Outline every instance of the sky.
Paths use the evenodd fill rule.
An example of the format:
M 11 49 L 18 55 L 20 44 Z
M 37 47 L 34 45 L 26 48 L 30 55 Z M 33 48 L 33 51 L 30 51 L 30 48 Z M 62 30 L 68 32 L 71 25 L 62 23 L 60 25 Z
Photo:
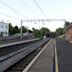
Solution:
M 4 20 L 3 21 L 8 23 L 11 22 L 13 26 L 17 25 L 19 28 L 21 25 L 21 18 L 22 20 L 33 19 L 66 19 L 66 20 L 71 22 L 72 20 L 72 7 L 71 9 L 72 5 L 72 0 L 36 0 L 38 4 L 42 10 L 45 15 L 43 15 L 37 6 L 34 0 L 0 0 L 0 21 Z M 32 27 L 37 28 L 38 28 L 38 29 L 42 27 L 46 27 L 50 29 L 51 31 L 55 31 L 57 28 L 65 26 L 64 25 L 64 21 L 51 21 L 47 22 L 44 22 L 43 26 L 41 21 L 41 23 L 37 22 L 36 23 L 34 22 L 23 22 L 23 23 L 22 25 L 27 27 L 31 29 Z

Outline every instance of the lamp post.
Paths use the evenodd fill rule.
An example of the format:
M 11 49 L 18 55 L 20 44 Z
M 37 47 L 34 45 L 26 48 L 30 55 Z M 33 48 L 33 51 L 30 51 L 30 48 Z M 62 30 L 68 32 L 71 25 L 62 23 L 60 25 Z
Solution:
M 38 20 L 39 24 L 39 31 L 40 29 L 40 20 Z M 42 37 L 42 30 L 40 33 L 41 36 L 39 37 Z
M 8 37 L 10 35 L 9 32 L 9 25 L 10 21 L 8 20 L 7 19 L 8 27 Z
M 22 40 L 22 19 L 21 21 L 21 31 L 20 29 L 21 38 Z
M 41 37 L 42 39 L 43 32 L 41 29 Z M 43 29 L 43 24 L 44 20 L 42 20 L 42 27 Z
M 66 20 L 64 18 L 64 24 L 65 22 L 64 29 L 64 31 L 63 29 L 65 36 L 65 40 L 66 38 Z

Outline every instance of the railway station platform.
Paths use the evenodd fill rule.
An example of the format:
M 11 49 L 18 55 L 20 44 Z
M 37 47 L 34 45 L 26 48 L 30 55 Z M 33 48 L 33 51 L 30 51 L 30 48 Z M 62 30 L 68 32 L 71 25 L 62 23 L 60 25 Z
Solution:
M 54 50 L 54 44 L 55 46 L 54 42 L 55 44 L 54 40 L 50 40 L 45 46 L 37 55 L 30 63 L 23 71 L 24 72 L 53 72 L 53 64 Z
M 11 42 L 1 43 L 0 46 L 0 48 L 3 47 L 9 46 L 17 44 L 23 43 L 31 41 L 38 40 L 40 38 L 36 38 L 34 39 L 30 39 L 17 41 L 13 42 L 15 41 Z
M 59 39 L 56 39 L 56 47 L 57 53 L 58 65 L 57 69 L 58 68 L 57 70 L 59 70 L 55 72 L 72 72 L 72 43 L 70 43 L 67 41 Z

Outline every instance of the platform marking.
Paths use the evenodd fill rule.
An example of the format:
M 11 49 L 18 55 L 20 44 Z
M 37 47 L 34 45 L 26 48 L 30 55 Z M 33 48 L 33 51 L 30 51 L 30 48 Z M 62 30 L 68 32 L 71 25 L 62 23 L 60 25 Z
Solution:
M 50 43 L 52 40 L 52 38 L 44 47 L 35 57 L 28 65 L 22 72 L 27 72 L 29 69 L 37 59 L 46 48 Z
M 59 72 L 58 66 L 58 62 L 57 53 L 56 44 L 56 40 L 55 43 L 55 71 L 58 72 Z

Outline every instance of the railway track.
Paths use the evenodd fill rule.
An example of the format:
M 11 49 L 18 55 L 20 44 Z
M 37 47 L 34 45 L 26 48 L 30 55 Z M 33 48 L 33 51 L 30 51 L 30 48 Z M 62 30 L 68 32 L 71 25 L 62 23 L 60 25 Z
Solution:
M 36 49 L 25 57 L 12 66 L 8 69 L 3 72 L 22 72 L 24 69 L 31 61 L 38 53 L 45 45 L 48 41 L 47 41 L 43 43 L 40 47 Z
M 19 44 L 8 46 L 0 48 L 0 58 L 2 56 L 13 52 L 26 47 L 31 45 L 41 40 L 34 40 L 36 41 L 27 42 Z
M 6 70 L 5 72 L 22 72 L 22 70 L 26 67 L 26 65 L 28 65 L 29 62 L 35 57 L 35 56 L 42 48 L 45 44 L 50 39 L 38 40 L 37 41 L 30 42 L 26 44 L 17 45 L 15 47 L 14 46 L 10 48 L 9 46 L 10 50 L 12 51 L 4 54 L 0 55 L 1 57 L 3 57 L 3 58 L 1 58 L 1 60 L 0 60 L 0 71 L 3 72 L 4 70 Z M 13 53 L 14 52 L 14 55 L 13 54 L 11 54 L 11 52 Z M 8 50 L 7 48 L 3 48 Z M 6 57 L 3 56 L 7 55 Z M 9 62 L 11 61 L 11 63 L 8 63 Z M 11 68 L 8 67 L 12 66 Z M 5 69 L 9 68 L 8 70 Z M 6 63 L 8 66 L 6 66 Z M 1 66 L 1 64 L 3 65 Z M 14 48 L 14 51 L 13 51 Z M 12 64 L 15 64 L 15 65 Z M 27 45 L 25 46 L 25 45 Z M 8 57 L 8 56 L 10 56 Z M 21 65 L 23 65 L 21 66 Z M 16 66 L 14 67 L 14 66 Z M 26 47 L 27 46 L 27 47 Z M 12 48 L 12 49 L 11 49 Z M 8 55 L 7 55 L 8 54 Z M 11 55 L 10 54 L 11 54 Z M 6 57 L 7 57 L 7 58 Z M 22 60 L 21 60 L 22 59 Z M 19 62 L 18 61 L 19 61 Z M 18 62 L 18 63 L 17 63 Z M 8 63 L 8 64 L 7 64 Z M 16 63 L 16 64 L 15 64 Z M 12 65 L 13 65 L 13 66 Z M 24 66 L 23 66 L 24 65 Z M 17 66 L 17 67 L 16 67 Z

